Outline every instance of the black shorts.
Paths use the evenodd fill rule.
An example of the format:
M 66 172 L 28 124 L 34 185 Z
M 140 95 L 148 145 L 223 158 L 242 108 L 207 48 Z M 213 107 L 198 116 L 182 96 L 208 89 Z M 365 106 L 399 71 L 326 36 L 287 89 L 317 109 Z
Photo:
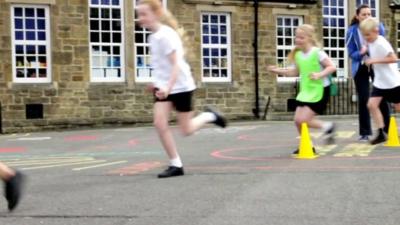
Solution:
M 165 99 L 158 99 L 155 95 L 155 102 L 165 102 L 169 101 L 172 102 L 173 105 L 177 112 L 188 112 L 193 111 L 192 101 L 193 91 L 188 91 L 190 92 L 184 92 L 167 95 L 169 96 Z
M 374 87 L 373 87 L 371 95 L 371 97 L 381 97 L 388 102 L 393 103 L 400 103 L 400 86 L 397 86 L 397 87 L 390 89 L 381 89 Z
M 330 86 L 328 86 L 324 88 L 324 91 L 322 99 L 320 101 L 313 103 L 297 101 L 297 106 L 307 106 L 313 110 L 316 114 L 322 115 L 326 109 L 327 105 L 328 101 L 329 103 L 330 93 Z

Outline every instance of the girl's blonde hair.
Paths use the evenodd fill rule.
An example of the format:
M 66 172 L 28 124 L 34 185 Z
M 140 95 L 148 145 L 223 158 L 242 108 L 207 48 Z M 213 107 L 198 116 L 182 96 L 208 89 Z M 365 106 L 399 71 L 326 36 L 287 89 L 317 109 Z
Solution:
M 321 44 L 320 43 L 315 29 L 312 25 L 308 24 L 301 24 L 296 30 L 296 32 L 300 30 L 304 32 L 311 42 L 312 45 L 316 47 L 321 48 Z M 288 60 L 290 63 L 294 63 L 295 61 L 295 54 L 300 50 L 298 47 L 294 47 L 288 56 Z
M 188 42 L 186 34 L 183 28 L 179 26 L 179 24 L 177 20 L 172 14 L 170 11 L 164 8 L 162 3 L 161 0 L 141 0 L 137 3 L 140 4 L 144 4 L 148 5 L 153 12 L 158 16 L 159 16 L 160 20 L 161 23 L 170 27 L 176 31 L 180 37 L 183 43 L 184 47 L 184 52 L 186 52 L 187 44 Z

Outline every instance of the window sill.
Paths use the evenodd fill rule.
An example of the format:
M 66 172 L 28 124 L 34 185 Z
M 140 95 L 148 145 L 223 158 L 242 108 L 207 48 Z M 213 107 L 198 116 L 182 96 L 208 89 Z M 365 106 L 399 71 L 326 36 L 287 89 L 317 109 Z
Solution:
M 56 0 L 6 0 L 5 2 L 9 3 L 18 4 L 32 4 L 49 5 L 54 5 L 56 4 Z

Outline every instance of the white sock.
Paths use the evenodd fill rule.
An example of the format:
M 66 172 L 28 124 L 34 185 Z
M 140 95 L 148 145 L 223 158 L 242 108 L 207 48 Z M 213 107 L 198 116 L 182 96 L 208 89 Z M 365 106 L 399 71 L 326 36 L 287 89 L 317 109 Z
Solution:
M 201 113 L 193 119 L 201 123 L 207 123 L 214 122 L 217 118 L 215 114 L 210 112 L 203 112 Z
M 182 162 L 179 156 L 175 158 L 170 160 L 170 165 L 175 167 L 182 168 L 183 166 Z
M 324 122 L 321 129 L 322 129 L 323 132 L 327 132 L 329 130 L 333 127 L 333 122 Z

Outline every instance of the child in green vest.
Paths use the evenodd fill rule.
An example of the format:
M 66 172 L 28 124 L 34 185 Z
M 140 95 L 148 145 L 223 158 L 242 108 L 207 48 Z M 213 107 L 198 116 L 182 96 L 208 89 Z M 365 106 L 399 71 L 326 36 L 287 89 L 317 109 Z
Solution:
M 323 113 L 326 108 L 330 95 L 330 83 L 329 76 L 336 71 L 335 65 L 326 53 L 317 46 L 319 46 L 314 27 L 307 24 L 299 26 L 296 30 L 295 47 L 288 56 L 289 62 L 294 64 L 294 67 L 283 68 L 279 68 L 276 66 L 269 66 L 268 69 L 273 73 L 286 76 L 299 76 L 300 82 L 300 90 L 296 98 L 297 104 L 294 120 L 299 134 L 301 131 L 301 123 L 307 123 L 309 127 L 321 129 L 324 133 L 327 142 L 333 142 L 335 127 L 334 123 L 330 122 L 324 122 L 315 118 L 316 115 Z M 298 154 L 298 149 L 292 153 L 294 154 Z

